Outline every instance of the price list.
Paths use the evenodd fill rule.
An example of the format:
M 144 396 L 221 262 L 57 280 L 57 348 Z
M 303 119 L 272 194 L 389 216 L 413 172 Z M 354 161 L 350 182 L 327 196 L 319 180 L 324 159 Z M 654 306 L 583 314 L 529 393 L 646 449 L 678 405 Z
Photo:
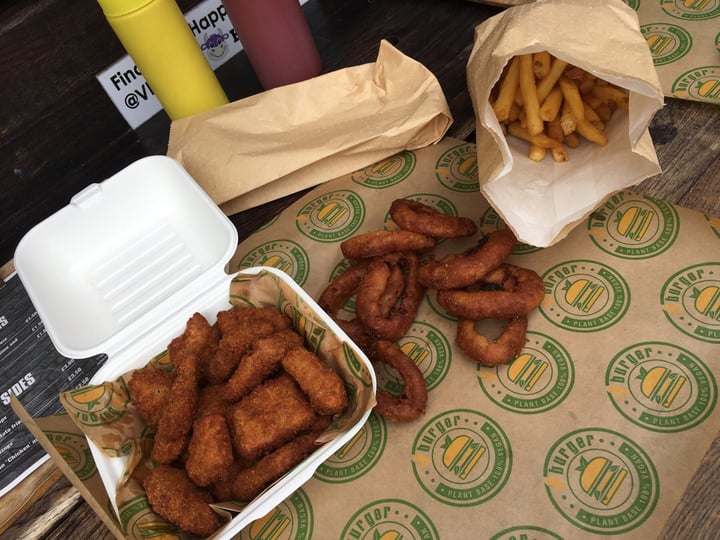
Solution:
M 32 417 L 41 417 L 56 414 L 63 410 L 57 397 L 61 392 L 87 384 L 106 359 L 105 354 L 83 359 L 73 359 L 62 356 L 53 346 L 39 317 L 20 280 L 16 274 L 0 282 L 0 497 L 19 482 L 47 457 L 45 452 L 11 409 L 11 395 L 15 395 Z

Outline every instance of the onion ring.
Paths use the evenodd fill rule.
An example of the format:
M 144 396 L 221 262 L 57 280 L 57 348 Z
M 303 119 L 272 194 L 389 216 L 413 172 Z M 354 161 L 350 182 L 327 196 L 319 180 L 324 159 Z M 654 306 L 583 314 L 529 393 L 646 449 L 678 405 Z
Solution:
M 444 214 L 432 207 L 420 202 L 407 199 L 396 199 L 391 203 L 390 214 L 394 222 L 402 229 L 419 233 L 436 238 L 458 238 L 472 236 L 477 232 L 477 226 L 474 221 L 468 218 Z
M 525 344 L 528 321 L 525 315 L 509 319 L 501 334 L 496 339 L 491 340 L 476 330 L 475 325 L 476 321 L 471 319 L 460 319 L 457 326 L 456 343 L 461 350 L 469 357 L 485 366 L 494 366 L 506 363 L 516 357 L 522 350 Z
M 355 305 L 357 318 L 377 337 L 392 341 L 396 341 L 403 337 L 414 320 L 419 305 L 424 297 L 425 289 L 417 280 L 417 274 L 419 266 L 419 259 L 417 254 L 411 252 L 390 254 L 384 257 L 375 257 L 372 261 L 357 293 Z M 388 310 L 387 306 L 383 306 L 382 301 L 394 271 L 393 266 L 398 266 L 402 269 L 404 278 L 404 287 L 398 301 Z
M 368 232 L 354 236 L 342 242 L 340 247 L 343 254 L 346 258 L 354 260 L 384 255 L 395 252 L 402 251 L 424 252 L 433 248 L 436 244 L 436 239 L 416 232 L 401 230 L 383 230 Z
M 395 395 L 383 390 L 377 391 L 376 398 L 377 403 L 373 409 L 388 420 L 399 422 L 408 422 L 414 420 L 424 413 L 427 403 L 427 389 L 423 374 L 415 363 L 395 344 L 385 340 L 377 340 L 374 349 L 373 360 L 385 363 L 398 371 L 404 382 L 404 387 L 402 395 Z
M 509 319 L 527 314 L 540 305 L 545 295 L 544 283 L 538 274 L 532 270 L 515 266 L 510 264 L 503 264 L 485 276 L 484 282 L 502 286 L 503 290 L 491 290 L 455 289 L 438 291 L 437 298 L 439 304 L 450 314 L 463 319 Z
M 366 274 L 370 264 L 370 260 L 364 260 L 347 268 L 343 273 L 336 276 L 328 285 L 318 298 L 317 304 L 326 312 L 337 319 L 337 314 L 343 307 L 346 303 L 357 291 L 363 278 Z
M 477 245 L 461 254 L 452 254 L 437 260 L 429 260 L 421 265 L 419 273 L 419 281 L 427 287 L 438 289 L 456 289 L 468 286 L 483 279 L 486 274 L 500 265 L 511 253 L 517 241 L 513 233 L 508 229 L 502 229 L 485 235 Z

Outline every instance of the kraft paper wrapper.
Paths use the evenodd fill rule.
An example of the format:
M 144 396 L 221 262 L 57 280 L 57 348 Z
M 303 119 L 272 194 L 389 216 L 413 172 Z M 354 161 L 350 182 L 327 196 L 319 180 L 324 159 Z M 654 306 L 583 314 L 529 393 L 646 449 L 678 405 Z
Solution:
M 492 369 L 469 360 L 455 344 L 456 324 L 436 302 L 436 292 L 429 289 L 406 336 L 398 342 L 420 367 L 429 390 L 426 414 L 410 423 L 392 423 L 372 413 L 357 442 L 326 462 L 325 467 L 292 498 L 279 505 L 275 515 L 287 515 L 295 529 L 312 525 L 312 538 L 393 538 L 392 530 L 406 538 L 507 540 L 524 538 L 542 540 L 616 538 L 637 540 L 656 539 L 718 432 L 720 409 L 718 401 L 720 322 L 705 302 L 720 290 L 720 220 L 623 190 L 551 248 L 539 249 L 519 243 L 507 262 L 535 270 L 545 282 L 546 300 L 528 316 L 527 342 L 518 360 Z M 398 155 L 316 187 L 239 245 L 231 266 L 238 269 L 264 260 L 283 267 L 315 299 L 344 264 L 340 242 L 363 232 L 395 227 L 387 213 L 395 198 L 419 200 L 445 213 L 473 217 L 480 231 L 471 238 L 441 241 L 432 252 L 437 257 L 471 248 L 485 234 L 506 226 L 478 191 L 474 144 L 448 137 L 436 145 Z M 392 369 L 377 364 L 378 391 L 399 392 L 399 378 Z
M 122 525 L 128 538 L 140 540 L 145 537 L 143 531 L 162 529 L 182 537 L 190 537 L 147 508 L 138 519 L 136 508 L 141 508 L 147 503 L 139 504 L 137 500 L 146 498 L 141 482 L 153 468 L 150 458 L 152 439 L 143 420 L 138 416 L 131 403 L 127 383 L 135 370 L 130 370 L 114 381 L 108 381 L 98 386 L 90 385 L 60 394 L 60 401 L 78 428 L 90 440 L 106 455 L 114 458 L 121 457 L 126 459 L 121 483 L 117 487 L 115 498 L 121 517 Z M 317 353 L 326 365 L 333 367 L 341 376 L 349 389 L 350 404 L 346 412 L 335 417 L 332 424 L 318 439 L 318 444 L 330 442 L 355 424 L 375 403 L 368 371 L 353 365 L 343 342 L 316 313 L 289 285 L 270 273 L 262 272 L 257 275 L 236 275 L 230 283 L 229 305 L 275 306 L 293 319 L 293 328 L 305 337 L 306 346 Z M 243 509 L 246 505 L 230 501 L 218 501 L 212 505 L 228 520 Z M 173 370 L 166 350 L 149 360 L 147 365 L 162 370 Z M 99 407 L 99 396 L 111 396 L 110 401 Z M 212 324 L 217 313 L 202 313 Z M 308 466 L 309 456 L 297 467 Z M 221 530 L 212 537 L 225 538 Z
M 660 168 L 648 127 L 654 115 L 663 105 L 663 95 L 647 44 L 640 32 L 636 13 L 620 0 L 595 0 L 580 2 L 569 0 L 548 0 L 510 8 L 476 27 L 474 45 L 467 66 L 468 85 L 476 116 L 478 160 L 481 164 L 479 180 L 481 191 L 520 240 L 534 246 L 547 247 L 564 238 L 574 226 L 584 219 L 609 195 L 659 173 Z M 556 164 L 550 157 L 539 163 L 527 158 L 528 144 L 511 137 L 505 137 L 489 103 L 488 98 L 504 67 L 514 55 L 547 50 L 558 57 L 630 91 L 629 114 L 617 113 L 607 125 L 608 145 L 602 148 L 581 139 L 580 147 L 568 150 L 569 162 Z
M 438 81 L 424 66 L 406 56 L 383 40 L 375 63 L 342 69 L 302 82 L 278 88 L 172 123 L 167 155 L 178 160 L 227 215 L 297 192 L 406 149 L 415 149 L 434 143 L 444 135 L 452 122 L 450 111 Z

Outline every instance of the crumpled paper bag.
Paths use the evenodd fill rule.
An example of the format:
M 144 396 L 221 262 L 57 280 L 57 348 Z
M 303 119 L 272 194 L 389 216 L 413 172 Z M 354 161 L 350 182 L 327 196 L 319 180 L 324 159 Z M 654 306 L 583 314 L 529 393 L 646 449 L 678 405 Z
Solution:
M 520 241 L 538 247 L 547 247 L 564 238 L 575 225 L 584 219 L 610 195 L 661 171 L 648 128 L 654 114 L 663 106 L 663 95 L 647 44 L 640 32 L 636 13 L 621 0 L 541 0 L 534 3 L 510 8 L 476 26 L 474 46 L 467 64 L 468 85 L 475 112 L 480 190 Z M 600 147 L 583 140 L 580 147 L 568 150 L 569 162 L 556 163 L 549 159 L 536 163 L 527 158 L 527 143 L 503 135 L 488 98 L 505 65 L 514 55 L 547 50 L 554 55 L 630 91 L 628 113 L 616 113 L 607 126 L 608 146 Z
M 174 121 L 171 125 L 167 155 L 178 160 L 228 216 L 241 211 L 313 186 L 395 154 L 400 151 L 420 148 L 440 140 L 452 123 L 452 116 L 438 80 L 423 65 L 409 58 L 383 40 L 380 44 L 377 62 L 339 70 L 302 82 L 277 88 L 186 118 Z

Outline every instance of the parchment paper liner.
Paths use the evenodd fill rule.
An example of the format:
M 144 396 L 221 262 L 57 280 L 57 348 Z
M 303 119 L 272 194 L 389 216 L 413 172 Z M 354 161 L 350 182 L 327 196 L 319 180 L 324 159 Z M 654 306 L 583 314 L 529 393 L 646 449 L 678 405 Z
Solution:
M 567 0 L 542 0 L 531 4 L 512 7 L 476 26 L 474 46 L 467 65 L 468 85 L 476 116 L 477 149 L 481 192 L 522 242 L 543 248 L 557 242 L 612 194 L 661 171 L 648 128 L 653 116 L 663 105 L 663 95 L 647 44 L 640 32 L 636 13 L 620 0 L 589 0 L 582 2 Z M 554 163 L 550 157 L 539 163 L 527 159 L 527 143 L 510 137 L 506 139 L 487 99 L 505 65 L 514 55 L 547 50 L 556 56 L 630 91 L 629 114 L 614 114 L 607 127 L 609 144 L 603 148 L 583 140 L 579 148 L 569 150 L 568 163 Z
M 302 82 L 273 89 L 172 123 L 167 155 L 178 160 L 228 215 L 247 209 L 321 183 L 406 149 L 415 149 L 434 143 L 443 137 L 453 120 L 438 80 L 421 64 L 409 58 L 383 40 L 380 44 L 377 62 L 339 70 Z
M 308 303 L 289 282 L 272 273 L 262 271 L 256 275 L 239 273 L 230 282 L 229 305 L 275 306 L 291 318 L 294 329 L 304 336 L 306 345 L 339 373 L 345 382 L 350 400 L 348 411 L 334 418 L 332 425 L 318 438 L 318 444 L 330 442 L 357 424 L 375 404 L 373 381 L 374 375 L 369 371 L 367 361 L 359 360 L 360 350 L 337 334 L 337 329 L 327 316 Z M 80 430 L 107 456 L 125 458 L 123 477 L 116 493 L 116 502 L 119 509 L 129 503 L 136 505 L 139 498 L 146 504 L 142 480 L 153 468 L 149 458 L 153 435 L 147 432 L 147 427 L 134 411 L 127 388 L 127 382 L 135 370 L 130 370 L 114 381 L 106 382 L 99 386 L 89 386 L 60 394 L 60 401 Z M 84 389 L 88 395 L 113 393 L 112 403 L 108 409 L 114 411 L 107 423 L 83 422 L 83 414 L 78 414 L 78 396 Z M 159 516 L 146 513 L 143 518 L 153 530 L 163 529 L 185 537 L 183 533 Z M 232 501 L 225 501 L 212 505 L 229 519 L 248 505 Z M 160 369 L 171 370 L 172 366 L 165 350 L 151 359 L 148 364 Z M 317 451 L 295 468 L 319 466 Z M 132 527 L 132 531 L 127 532 L 128 525 L 120 511 L 121 524 L 130 538 L 136 538 L 132 533 L 136 531 L 143 538 L 142 528 Z M 202 313 L 213 324 L 217 313 Z M 87 414 L 92 416 L 92 402 L 89 401 Z M 221 528 L 213 537 L 223 537 Z M 284 476 L 274 484 L 283 482 Z

